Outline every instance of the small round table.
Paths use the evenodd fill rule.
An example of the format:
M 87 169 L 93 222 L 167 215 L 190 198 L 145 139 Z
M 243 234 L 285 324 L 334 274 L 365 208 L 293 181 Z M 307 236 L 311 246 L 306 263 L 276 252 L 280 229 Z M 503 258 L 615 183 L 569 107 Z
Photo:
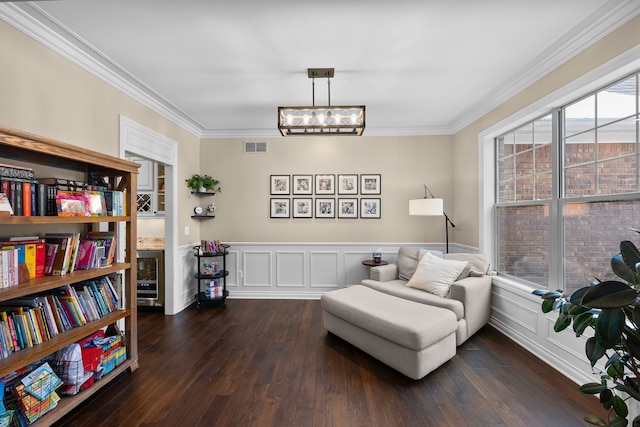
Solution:
M 371 267 L 379 266 L 383 265 L 387 265 L 388 263 L 387 261 L 381 260 L 380 262 L 376 262 L 373 260 L 363 260 L 362 263 L 363 265 Z

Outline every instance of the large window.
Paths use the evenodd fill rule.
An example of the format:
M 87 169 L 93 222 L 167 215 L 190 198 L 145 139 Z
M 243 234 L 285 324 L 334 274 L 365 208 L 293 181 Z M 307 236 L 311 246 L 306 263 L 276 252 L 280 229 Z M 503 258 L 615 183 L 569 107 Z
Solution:
M 532 282 L 539 286 L 572 290 L 586 285 L 595 278 L 602 280 L 611 278 L 610 257 L 617 252 L 621 240 L 639 240 L 629 227 L 640 228 L 639 121 L 640 99 L 638 93 L 639 74 L 635 74 L 496 138 L 496 181 L 497 271 Z

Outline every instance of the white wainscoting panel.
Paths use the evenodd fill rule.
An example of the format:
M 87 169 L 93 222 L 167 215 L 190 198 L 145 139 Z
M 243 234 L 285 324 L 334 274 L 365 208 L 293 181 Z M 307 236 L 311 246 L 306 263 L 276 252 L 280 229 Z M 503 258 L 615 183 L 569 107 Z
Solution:
M 278 251 L 276 254 L 276 286 L 279 287 L 300 288 L 304 288 L 306 283 L 305 279 L 306 275 L 305 272 L 306 268 L 305 257 L 306 256 L 304 251 Z
M 274 254 L 269 251 L 243 251 L 244 277 L 244 282 L 245 286 L 254 287 L 270 287 L 272 283 L 272 265 Z
M 312 251 L 309 253 L 310 259 L 310 288 L 336 288 L 344 285 L 344 280 L 339 279 L 339 275 L 338 271 L 339 267 L 339 255 L 337 251 Z

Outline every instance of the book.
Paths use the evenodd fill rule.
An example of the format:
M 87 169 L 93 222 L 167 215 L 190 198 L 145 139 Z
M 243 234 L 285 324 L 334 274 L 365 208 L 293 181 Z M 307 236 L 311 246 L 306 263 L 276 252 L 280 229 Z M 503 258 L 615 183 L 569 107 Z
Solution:
M 29 271 L 29 275 L 31 279 L 38 277 L 43 277 L 45 274 L 46 252 L 46 247 L 45 240 L 40 238 L 37 236 L 19 236 L 15 237 L 11 237 L 8 241 L 0 241 L 0 246 L 24 246 L 24 261 Z
M 116 251 L 116 241 L 117 241 L 115 232 L 98 232 L 92 231 L 88 233 L 86 238 L 97 242 L 96 248 L 104 247 L 104 254 L 102 255 L 103 259 L 99 259 L 100 262 L 98 266 L 102 267 L 112 265 L 115 259 Z
M 52 270 L 52 275 L 65 275 L 67 271 L 68 261 L 70 254 L 70 244 L 69 246 L 70 237 L 63 237 L 51 236 L 47 234 L 45 237 L 45 242 L 51 244 L 58 244 L 58 250 L 55 257 Z
M 95 241 L 86 239 L 79 242 L 77 259 L 76 264 L 76 270 L 87 270 L 92 268 L 94 260 L 96 246 L 95 245 Z
M 45 243 L 46 250 L 45 265 L 45 275 L 51 275 L 53 270 L 54 261 L 59 248 L 59 244 L 53 243 Z
M 7 216 L 13 215 L 13 210 L 9 201 L 8 197 L 4 192 L 0 192 L 0 215 Z

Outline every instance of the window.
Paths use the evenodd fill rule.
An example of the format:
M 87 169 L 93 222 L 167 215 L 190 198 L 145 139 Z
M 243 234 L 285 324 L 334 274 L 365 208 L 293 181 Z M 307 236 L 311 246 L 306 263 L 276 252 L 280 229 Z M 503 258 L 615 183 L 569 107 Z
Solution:
M 612 277 L 609 258 L 618 251 L 620 240 L 633 240 L 636 235 L 628 228 L 640 227 L 639 140 L 638 134 L 640 101 L 638 94 L 639 74 L 634 74 L 542 117 L 519 127 L 496 138 L 496 185 L 497 271 L 532 282 L 539 286 L 572 290 L 586 285 L 595 278 L 605 280 Z

